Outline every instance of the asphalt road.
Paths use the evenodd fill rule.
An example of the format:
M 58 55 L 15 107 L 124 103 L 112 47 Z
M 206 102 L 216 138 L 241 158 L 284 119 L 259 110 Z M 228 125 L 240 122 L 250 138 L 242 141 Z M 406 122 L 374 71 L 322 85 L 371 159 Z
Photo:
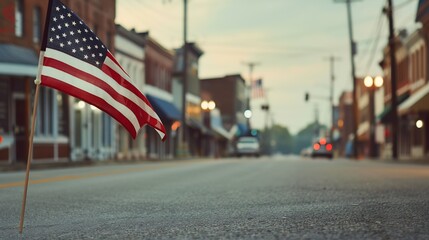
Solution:
M 274 158 L 246 159 L 200 160 L 103 166 L 32 171 L 28 195 L 24 233 L 20 237 L 18 230 L 24 172 L 0 173 L 0 239 L 241 239 L 429 239 L 429 165 L 421 165 L 381 163 L 369 161 L 333 160 L 313 160 L 288 157 L 272 157 Z

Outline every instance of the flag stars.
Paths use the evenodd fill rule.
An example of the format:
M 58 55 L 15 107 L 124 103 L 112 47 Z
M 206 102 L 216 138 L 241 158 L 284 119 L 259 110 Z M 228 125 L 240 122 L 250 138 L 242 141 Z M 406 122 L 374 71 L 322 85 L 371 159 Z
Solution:
M 99 61 L 96 61 L 96 65 L 99 65 L 100 64 Z
M 57 20 L 56 16 L 55 18 L 54 16 L 53 21 L 56 22 Z
M 79 39 L 75 39 L 75 43 L 78 44 L 80 42 Z
M 60 39 L 60 36 L 58 35 L 56 35 L 56 39 Z
M 83 49 L 85 48 L 81 47 L 78 49 L 82 52 L 85 50 Z
M 68 45 L 72 45 L 72 42 L 70 41 L 67 42 Z
M 94 53 L 91 55 L 94 59 L 96 55 Z
M 67 23 L 63 24 L 66 26 L 64 27 L 69 27 L 69 24 Z
M 87 46 L 87 49 L 90 50 L 91 50 L 91 46 Z
M 83 25 L 82 21 L 79 21 L 79 24 L 82 25 Z
M 50 39 L 49 37 L 49 41 L 52 42 L 55 40 L 51 37 Z
M 58 25 L 57 27 L 60 31 L 62 29 L 61 25 Z
M 101 53 L 99 53 L 99 56 L 102 57 L 104 55 Z
M 88 29 L 84 28 L 86 29 L 84 29 L 85 33 L 88 33 Z
M 93 39 L 94 38 L 90 37 L 90 40 L 93 41 Z
M 63 48 L 64 47 L 64 43 L 60 43 L 60 47 Z
M 88 40 L 84 37 L 83 39 L 82 37 L 82 41 L 85 42 Z
M 55 32 L 56 30 L 53 26 L 51 29 L 52 32 Z
M 80 34 L 81 34 L 81 30 L 79 29 L 76 31 Z
M 84 58 L 87 59 L 88 59 L 88 55 L 84 55 Z
M 61 14 L 60 17 L 62 19 L 64 19 L 64 15 Z
M 70 13 L 68 13 L 67 16 L 70 17 L 73 15 Z
M 72 49 L 72 52 L 75 53 L 76 53 L 76 49 Z
M 60 11 L 60 8 L 58 7 L 56 7 L 56 11 Z
M 74 31 L 70 31 L 69 35 L 70 34 L 72 37 L 74 35 Z
M 98 45 L 93 46 L 96 48 L 94 49 L 98 49 Z
M 64 38 L 68 36 L 66 35 L 68 34 L 64 33 L 62 35 Z
M 74 22 L 73 20 L 72 25 L 75 26 L 76 24 L 75 20 Z

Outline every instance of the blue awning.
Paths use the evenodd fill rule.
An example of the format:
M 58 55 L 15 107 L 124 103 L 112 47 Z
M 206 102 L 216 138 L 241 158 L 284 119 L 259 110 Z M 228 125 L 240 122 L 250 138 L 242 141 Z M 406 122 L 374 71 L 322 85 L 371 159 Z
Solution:
M 26 76 L 36 76 L 37 72 L 38 58 L 35 52 L 31 49 L 26 48 L 15 45 L 9 44 L 0 44 L 0 75 Z
M 160 117 L 162 121 L 169 121 L 180 120 L 181 118 L 181 114 L 179 110 L 173 105 L 173 103 L 167 101 L 150 95 L 146 95 L 149 101 L 153 107 L 155 111 Z

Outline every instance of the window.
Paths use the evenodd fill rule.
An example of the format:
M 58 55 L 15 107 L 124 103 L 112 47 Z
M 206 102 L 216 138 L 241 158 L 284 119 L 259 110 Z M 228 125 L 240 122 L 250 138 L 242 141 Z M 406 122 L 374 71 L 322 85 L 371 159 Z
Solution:
M 102 115 L 102 124 L 103 128 L 102 135 L 102 142 L 104 147 L 109 147 L 111 144 L 112 132 L 111 128 L 112 120 L 110 116 L 103 112 Z
M 24 22 L 24 17 L 23 4 L 23 0 L 15 0 L 15 34 L 17 37 L 21 37 L 23 36 Z
M 40 42 L 41 36 L 41 12 L 40 7 L 35 7 L 33 10 L 33 42 L 36 43 Z
M 53 101 L 54 91 L 53 89 L 45 88 L 40 88 L 40 93 L 38 105 L 37 120 L 38 127 L 37 127 L 36 131 L 36 135 L 48 136 L 52 136 L 53 134 Z
M 10 99 L 9 101 L 10 95 L 10 88 L 9 81 L 7 80 L 3 80 L 1 81 L 0 82 L 0 134 L 9 132 L 10 127 L 9 124 L 9 114 L 8 116 L 10 109 L 9 110 L 10 103 Z

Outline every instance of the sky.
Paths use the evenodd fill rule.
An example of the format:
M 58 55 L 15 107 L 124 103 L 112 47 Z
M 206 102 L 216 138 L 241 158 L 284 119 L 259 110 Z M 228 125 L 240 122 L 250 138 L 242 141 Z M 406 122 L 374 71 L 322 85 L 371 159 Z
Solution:
M 329 126 L 331 117 L 329 97 L 331 77 L 329 57 L 333 55 L 336 59 L 334 66 L 335 81 L 334 86 L 334 102 L 338 104 L 338 98 L 343 91 L 352 91 L 349 36 L 346 4 L 327 0 L 188 0 L 188 41 L 197 43 L 204 52 L 199 63 L 199 78 L 218 77 L 231 74 L 241 74 L 249 82 L 249 67 L 244 63 L 253 62 L 257 63 L 253 71 L 252 79 L 262 78 L 267 98 L 251 99 L 253 114 L 251 122 L 253 128 L 263 128 L 267 124 L 275 123 L 289 128 L 290 132 L 294 134 L 315 120 L 317 108 L 320 122 Z M 129 29 L 134 28 L 138 31 L 149 31 L 150 35 L 168 49 L 179 48 L 183 43 L 183 0 L 117 0 L 116 22 Z M 381 70 L 378 64 L 382 57 L 382 49 L 387 45 L 388 27 L 387 16 L 381 13 L 386 0 L 363 0 L 352 3 L 353 34 L 359 53 L 355 56 L 356 76 L 381 75 Z M 406 29 L 410 35 L 419 25 L 415 21 L 418 0 L 393 0 L 395 15 L 394 22 L 395 30 Z M 260 106 L 266 103 L 270 104 L 270 117 L 266 118 Z M 303 97 L 307 91 L 310 95 L 310 99 L 307 103 Z

